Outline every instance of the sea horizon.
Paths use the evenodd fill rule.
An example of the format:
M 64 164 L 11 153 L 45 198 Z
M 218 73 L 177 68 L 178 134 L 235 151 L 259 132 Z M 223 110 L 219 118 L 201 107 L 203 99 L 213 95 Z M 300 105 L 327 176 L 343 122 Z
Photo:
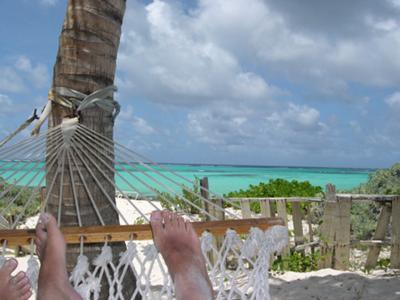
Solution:
M 287 180 L 307 181 L 314 185 L 324 188 L 329 183 L 335 185 L 338 191 L 344 191 L 352 189 L 367 181 L 369 177 L 376 169 L 369 168 L 292 166 L 235 165 L 231 164 L 173 163 L 150 163 L 145 167 L 136 163 L 122 163 L 116 165 L 116 171 L 115 181 L 121 192 L 135 192 L 145 195 L 154 195 L 155 191 L 168 191 L 181 192 L 183 185 L 191 187 L 193 180 L 208 177 L 209 189 L 216 194 L 224 194 L 242 189 L 246 189 L 251 185 L 257 185 L 261 182 L 267 182 L 272 179 L 281 178 Z M 19 185 L 25 185 L 34 186 L 39 184 L 38 179 L 28 182 L 36 172 L 41 174 L 38 178 L 44 175 L 44 161 L 34 162 L 30 161 L 22 170 L 17 170 L 21 165 L 17 164 L 13 169 L 6 169 L 7 163 L 0 168 L 3 179 L 9 176 L 8 182 L 15 182 Z M 32 173 L 21 180 L 17 180 L 26 172 Z M 25 163 L 23 160 L 18 162 Z

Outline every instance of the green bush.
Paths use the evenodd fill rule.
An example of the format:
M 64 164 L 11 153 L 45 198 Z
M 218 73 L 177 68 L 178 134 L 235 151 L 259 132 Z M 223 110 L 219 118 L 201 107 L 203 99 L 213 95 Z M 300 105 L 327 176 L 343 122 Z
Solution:
M 311 197 L 318 196 L 323 194 L 323 189 L 319 186 L 314 186 L 307 181 L 300 181 L 294 180 L 290 181 L 283 179 L 270 179 L 268 183 L 261 182 L 257 185 L 250 185 L 248 189 L 244 190 L 234 191 L 229 193 L 224 196 L 226 197 L 235 198 L 250 197 L 248 198 L 255 197 L 253 198 L 262 197 Z M 260 206 L 259 202 L 252 202 L 251 205 L 251 210 L 257 213 L 261 212 L 260 211 Z M 288 204 L 288 208 L 289 214 L 291 211 L 291 206 L 292 205 Z M 308 204 L 302 203 L 303 208 Z
M 358 193 L 375 194 L 400 194 L 400 163 L 396 163 L 391 167 L 387 169 L 381 169 L 369 175 L 369 178 L 367 182 L 352 190 L 352 192 Z
M 10 222 L 14 222 L 15 218 L 21 214 L 22 214 L 21 222 L 25 220 L 28 217 L 36 215 L 40 210 L 40 192 L 35 192 L 33 188 L 20 186 L 17 185 L 15 186 L 4 181 L 4 179 L 0 178 L 0 195 L 3 195 L 0 199 L 0 211 L 4 211 L 3 216 Z M 25 207 L 33 192 L 34 193 L 33 198 L 29 204 Z M 10 206 L 9 203 L 13 201 L 15 202 Z M 6 212 L 4 210 L 7 208 Z M 17 196 L 15 200 L 14 199 Z
M 315 251 L 317 252 L 306 254 L 302 254 L 299 252 L 292 252 L 289 256 L 283 257 L 279 256 L 272 264 L 271 269 L 278 272 L 288 271 L 299 272 L 308 272 L 318 270 L 318 264 L 320 257 L 319 251 Z
M 349 191 L 352 193 L 379 194 L 400 194 L 400 163 L 396 163 L 391 168 L 378 170 L 370 175 L 368 181 L 364 184 L 362 184 L 358 187 Z M 367 203 L 353 203 L 351 211 L 352 227 L 353 233 L 357 239 L 370 239 L 375 231 L 377 224 L 377 220 L 380 209 L 379 205 L 375 202 L 369 202 Z
M 379 206 L 374 202 L 370 202 L 368 203 L 353 203 L 351 209 L 351 216 L 352 232 L 355 238 L 361 240 L 366 240 L 371 239 L 376 228 L 377 224 L 377 220 L 379 213 Z

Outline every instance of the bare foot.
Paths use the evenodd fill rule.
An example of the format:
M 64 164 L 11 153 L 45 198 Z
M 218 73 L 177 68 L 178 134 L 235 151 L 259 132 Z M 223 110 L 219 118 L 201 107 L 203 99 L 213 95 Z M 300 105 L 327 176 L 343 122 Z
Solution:
M 41 262 L 41 266 L 39 274 L 38 285 L 38 299 L 42 300 L 53 299 L 82 299 L 79 295 L 72 287 L 69 282 L 66 267 L 66 247 L 63 235 L 59 229 L 56 220 L 49 214 L 43 214 L 36 228 L 36 237 L 35 241 L 37 252 Z
M 170 275 L 174 282 L 176 295 L 178 300 L 182 299 L 203 300 L 213 299 L 212 286 L 207 273 L 205 261 L 200 246 L 200 242 L 190 222 L 185 222 L 183 218 L 178 216 L 174 213 L 166 211 L 154 211 L 151 215 L 151 223 L 155 245 L 163 257 L 167 265 Z
M 10 275 L 16 268 L 18 264 L 15 259 L 8 259 L 5 263 L 0 269 L 0 300 L 27 300 L 32 294 L 31 289 L 31 285 L 28 278 L 24 272 L 20 272 L 15 276 Z

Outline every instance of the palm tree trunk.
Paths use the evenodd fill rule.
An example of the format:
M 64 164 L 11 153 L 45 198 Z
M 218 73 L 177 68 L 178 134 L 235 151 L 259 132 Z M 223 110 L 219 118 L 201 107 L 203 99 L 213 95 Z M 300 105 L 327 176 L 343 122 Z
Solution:
M 59 42 L 59 47 L 53 74 L 53 87 L 67 87 L 88 94 L 114 83 L 117 53 L 120 40 L 122 22 L 125 10 L 126 0 L 68 0 L 67 10 Z M 98 108 L 83 110 L 80 116 L 80 123 L 109 138 L 113 139 L 113 123 L 111 114 Z M 118 224 L 118 215 L 110 206 L 108 200 L 91 178 L 86 168 L 78 161 L 78 166 L 89 184 L 89 189 L 106 224 Z M 78 226 L 77 217 L 71 186 L 71 179 L 68 174 L 69 166 L 65 165 L 63 185 L 63 202 L 61 220 L 62 226 Z M 74 176 L 83 226 L 100 225 L 99 221 L 75 169 Z M 52 113 L 49 118 L 49 127 L 51 128 L 60 124 L 63 118 L 75 112 L 54 103 Z M 52 214 L 57 215 L 60 189 L 56 188 L 51 191 L 47 208 Z M 71 271 L 79 254 L 79 245 L 69 245 L 67 251 L 67 262 L 68 270 Z M 126 295 L 131 295 L 136 286 L 136 281 L 132 273 L 126 275 L 124 286 Z M 93 170 L 97 178 L 101 181 L 103 186 L 110 198 L 115 199 L 115 187 L 109 183 L 97 172 Z M 83 252 L 88 256 L 90 261 L 99 253 L 103 245 L 86 245 Z M 113 254 L 116 259 L 118 254 L 126 249 L 124 243 L 113 244 Z M 103 280 L 102 285 L 101 299 L 107 299 L 108 293 L 108 284 Z M 47 184 L 55 175 L 55 169 L 47 169 Z M 54 186 L 58 187 L 62 184 L 59 176 Z M 113 172 L 108 172 L 109 178 L 114 178 Z

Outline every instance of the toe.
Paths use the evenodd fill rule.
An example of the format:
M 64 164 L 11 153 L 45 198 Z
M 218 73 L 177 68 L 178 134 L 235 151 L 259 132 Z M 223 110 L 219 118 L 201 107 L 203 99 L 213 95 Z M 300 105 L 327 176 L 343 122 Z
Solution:
M 196 235 L 196 233 L 191 222 L 189 221 L 185 221 L 185 225 L 187 226 L 185 226 L 187 231 L 195 235 Z
M 35 242 L 38 243 L 39 243 L 47 238 L 47 234 L 45 226 L 43 222 L 41 221 L 37 224 L 36 229 L 36 238 Z
M 171 212 L 169 211 L 162 211 L 162 215 L 164 222 L 165 228 L 169 228 L 171 225 Z
M 11 275 L 11 274 L 17 267 L 18 263 L 15 259 L 11 258 L 13 259 L 9 259 L 4 263 L 3 267 L 0 270 L 0 272 L 4 274 Z
M 17 272 L 19 273 L 13 277 L 13 281 L 17 284 L 19 284 L 24 278 L 28 278 L 26 277 L 26 273 L 22 271 L 19 271 L 21 272 Z
M 159 235 L 163 229 L 163 220 L 162 213 L 159 211 L 155 211 L 151 213 L 150 222 L 153 233 L 153 236 L 159 236 Z
M 24 294 L 21 296 L 21 300 L 28 300 L 32 295 L 32 291 L 30 290 L 28 291 Z
M 22 289 L 26 287 L 27 286 L 29 290 L 30 288 L 30 282 L 28 278 L 29 277 L 24 277 L 24 278 L 15 284 L 18 289 Z
M 48 234 L 53 236 L 58 234 L 61 233 L 58 228 L 56 219 L 50 214 L 46 213 L 44 213 L 43 215 L 42 213 L 41 219 L 44 225 L 47 230 Z
M 177 222 L 177 226 L 182 229 L 185 229 L 185 219 L 184 221 L 183 217 L 179 216 L 176 218 Z
M 19 289 L 19 293 L 21 296 L 24 295 L 31 290 L 31 285 L 29 284 L 29 280 L 28 283 L 27 283 L 21 287 Z
M 175 227 L 176 226 L 178 225 L 177 221 L 177 217 L 178 217 L 176 213 L 172 212 L 171 211 L 170 216 L 171 225 Z

